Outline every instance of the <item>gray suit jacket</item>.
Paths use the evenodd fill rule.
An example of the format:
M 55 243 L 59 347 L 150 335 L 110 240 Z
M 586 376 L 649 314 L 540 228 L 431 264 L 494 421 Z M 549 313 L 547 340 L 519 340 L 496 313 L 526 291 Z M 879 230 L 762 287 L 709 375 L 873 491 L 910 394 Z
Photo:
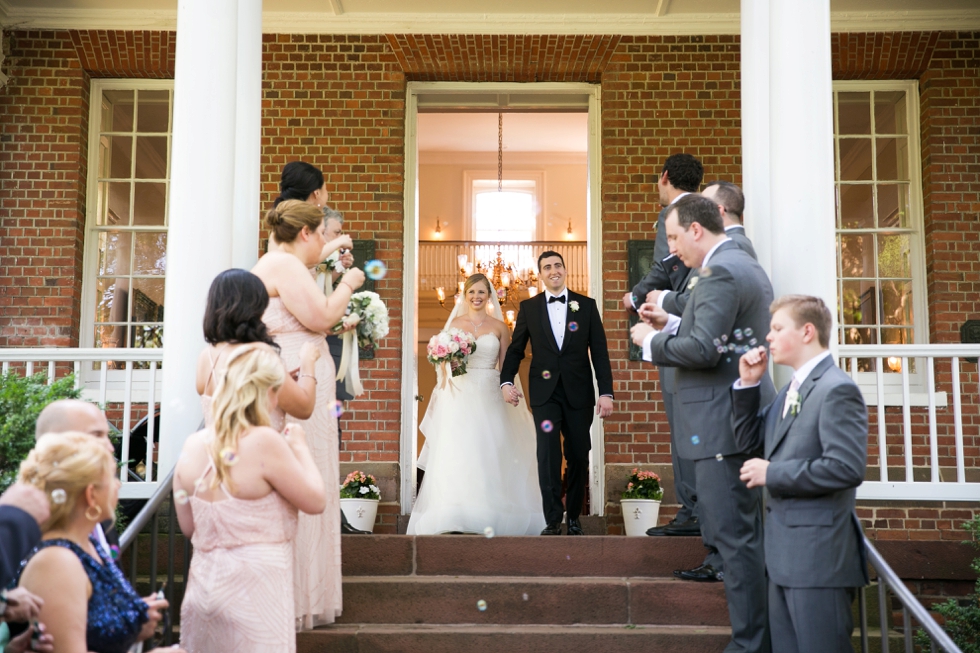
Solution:
M 764 457 L 770 461 L 766 477 L 767 513 L 765 525 L 766 566 L 771 580 L 779 586 L 798 588 L 856 587 L 868 584 L 867 566 L 860 525 L 855 514 L 855 488 L 861 484 L 865 476 L 868 424 L 866 405 L 858 386 L 828 357 L 817 365 L 800 387 L 800 408 L 795 416 L 791 411 L 782 417 L 788 386 L 783 388 L 771 404 L 762 403 L 758 387 L 731 391 L 737 441 L 741 447 L 752 449 L 764 444 Z
M 769 306 L 773 298 L 772 285 L 761 266 L 733 242 L 724 242 L 712 255 L 707 269 L 703 269 L 683 313 L 677 334 L 658 333 L 651 342 L 652 363 L 676 367 L 675 436 L 679 457 L 694 460 L 751 452 L 736 444 L 732 427 L 730 387 L 738 377 L 738 356 L 733 349 L 763 343 L 769 330 Z M 770 401 L 776 393 L 767 374 L 763 381 L 763 396 Z

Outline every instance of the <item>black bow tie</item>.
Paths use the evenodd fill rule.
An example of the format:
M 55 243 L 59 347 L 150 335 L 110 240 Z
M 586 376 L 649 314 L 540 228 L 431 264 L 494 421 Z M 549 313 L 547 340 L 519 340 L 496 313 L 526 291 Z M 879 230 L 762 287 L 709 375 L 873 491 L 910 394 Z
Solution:
M 565 305 L 566 301 L 566 300 L 565 296 L 557 296 L 559 297 L 550 296 L 548 302 L 550 304 L 554 302 L 559 302 Z

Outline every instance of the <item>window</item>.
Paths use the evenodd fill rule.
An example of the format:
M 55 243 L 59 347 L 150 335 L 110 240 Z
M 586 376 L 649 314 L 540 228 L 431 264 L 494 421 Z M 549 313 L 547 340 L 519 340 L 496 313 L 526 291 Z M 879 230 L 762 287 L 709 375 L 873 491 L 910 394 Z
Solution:
M 843 344 L 906 344 L 927 342 L 925 268 L 923 257 L 921 184 L 919 178 L 917 87 L 915 82 L 836 82 L 834 86 L 836 171 L 839 322 L 839 341 Z M 874 372 L 874 362 L 869 359 L 859 363 L 860 372 Z
M 134 81 L 94 80 L 92 91 L 92 114 L 90 128 L 89 168 L 90 172 L 86 229 L 86 255 L 84 284 L 82 346 L 134 348 L 162 347 L 167 234 L 167 210 L 173 85 L 171 81 Z
M 468 224 L 465 230 L 469 239 L 481 242 L 531 242 L 539 239 L 541 228 L 539 217 L 541 213 L 541 198 L 543 191 L 543 172 L 530 172 L 512 171 L 507 173 L 498 190 L 498 181 L 495 173 L 466 171 L 464 177 Z

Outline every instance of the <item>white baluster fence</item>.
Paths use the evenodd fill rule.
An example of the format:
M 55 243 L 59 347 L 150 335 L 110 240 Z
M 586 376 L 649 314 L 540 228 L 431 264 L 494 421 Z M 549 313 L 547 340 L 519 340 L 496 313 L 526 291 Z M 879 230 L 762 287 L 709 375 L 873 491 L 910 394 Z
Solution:
M 122 486 L 120 498 L 148 498 L 155 489 L 161 474 L 165 476 L 168 470 L 158 470 L 153 463 L 156 459 L 155 426 L 153 415 L 158 408 L 162 377 L 160 369 L 163 358 L 163 349 L 44 348 L 0 349 L 0 369 L 4 375 L 11 372 L 30 376 L 45 371 L 48 384 L 73 373 L 76 387 L 82 389 L 82 399 L 96 402 L 106 409 L 111 421 L 120 431 L 122 464 L 119 470 Z M 130 472 L 130 437 L 133 426 L 148 415 L 144 480 Z

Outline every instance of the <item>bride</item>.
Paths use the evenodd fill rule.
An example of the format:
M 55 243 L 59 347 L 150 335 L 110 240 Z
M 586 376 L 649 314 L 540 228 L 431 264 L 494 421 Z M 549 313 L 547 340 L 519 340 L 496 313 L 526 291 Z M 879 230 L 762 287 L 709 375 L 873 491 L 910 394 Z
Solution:
M 499 387 L 499 367 L 503 361 L 510 338 L 495 292 L 486 276 L 477 273 L 465 281 L 462 299 L 458 302 L 445 327 L 462 329 L 474 336 L 478 347 L 469 357 L 466 374 L 448 380 L 438 371 L 437 384 L 420 429 L 427 439 L 418 463 L 426 472 L 406 532 L 411 535 L 457 532 L 493 535 L 537 535 L 545 524 L 536 468 L 536 433 L 531 415 L 523 404 L 518 411 L 504 403 Z

